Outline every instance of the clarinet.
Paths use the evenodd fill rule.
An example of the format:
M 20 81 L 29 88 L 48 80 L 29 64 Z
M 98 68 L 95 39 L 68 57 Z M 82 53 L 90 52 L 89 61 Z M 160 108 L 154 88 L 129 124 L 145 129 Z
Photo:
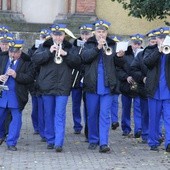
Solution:
M 75 69 L 73 69 L 72 74 L 74 80 L 72 84 L 73 89 L 75 85 L 78 77 L 79 77 L 80 73 L 81 72 Z M 79 53 L 78 54 L 80 55 L 84 47 L 84 44 L 81 44 L 80 47 Z
M 5 74 L 5 76 L 7 76 L 6 82 L 5 80 L 0 86 L 0 97 L 2 97 L 2 94 L 3 90 L 9 90 L 8 86 L 6 85 L 5 85 L 9 77 L 7 74 L 8 71 L 12 66 L 14 62 L 14 59 L 12 59 L 9 65 Z

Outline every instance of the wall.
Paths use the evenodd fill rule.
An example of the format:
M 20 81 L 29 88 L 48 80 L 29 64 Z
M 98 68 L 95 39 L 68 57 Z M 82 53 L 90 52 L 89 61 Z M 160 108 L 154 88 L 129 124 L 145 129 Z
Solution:
M 59 8 L 57 4 L 58 2 L 59 4 L 61 0 L 22 0 L 22 12 L 24 15 L 26 21 L 32 23 L 53 23 L 54 20 L 57 14 L 57 12 L 61 12 L 56 8 Z
M 128 16 L 128 12 L 123 9 L 121 4 L 117 3 L 118 2 L 113 2 L 110 0 L 97 0 L 96 5 L 96 15 L 101 19 L 105 19 L 112 23 L 111 27 L 110 28 L 110 33 L 113 34 L 124 35 L 128 35 L 138 33 L 144 34 L 151 30 L 152 29 L 162 26 L 165 26 L 164 22 L 159 20 L 156 20 L 152 22 L 147 21 L 143 19 L 139 19 L 131 17 Z M 169 18 L 170 20 L 170 17 Z

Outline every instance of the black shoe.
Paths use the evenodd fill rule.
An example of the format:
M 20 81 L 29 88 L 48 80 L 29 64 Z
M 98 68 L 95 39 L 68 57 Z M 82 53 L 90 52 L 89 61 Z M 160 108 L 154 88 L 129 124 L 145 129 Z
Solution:
M 105 153 L 110 151 L 110 150 L 109 146 L 105 145 L 101 145 L 99 151 L 101 153 Z
M 63 150 L 61 146 L 57 147 L 55 147 L 55 151 L 58 152 L 62 152 L 62 150 Z
M 75 129 L 74 134 L 81 134 L 81 131 L 80 130 L 76 130 Z
M 46 138 L 44 136 L 42 139 L 41 137 L 41 142 L 46 142 Z
M 0 138 L 0 145 L 4 142 L 5 138 Z
M 164 142 L 164 138 L 162 137 L 163 138 L 159 138 L 158 141 L 160 145 Z
M 8 150 L 13 151 L 17 151 L 17 148 L 14 146 L 8 146 Z
M 47 147 L 47 149 L 54 149 L 54 144 L 48 144 Z
M 151 146 L 150 150 L 153 151 L 159 151 L 158 147 L 156 146 Z
M 98 144 L 94 143 L 90 143 L 88 147 L 88 149 L 93 150 L 95 150 L 96 149 Z
M 170 152 L 170 144 L 168 144 L 166 150 L 166 152 Z
M 143 144 L 147 144 L 147 140 L 142 140 L 141 143 Z
M 131 133 L 130 132 L 126 132 L 126 131 L 122 133 L 122 136 L 127 136 Z
M 141 136 L 141 131 L 139 131 L 133 136 L 136 138 L 140 138 Z
M 119 126 L 119 122 L 115 122 L 114 124 L 113 122 L 111 126 L 112 130 L 116 130 Z
M 35 132 L 32 134 L 37 135 L 40 133 L 38 131 L 33 131 Z

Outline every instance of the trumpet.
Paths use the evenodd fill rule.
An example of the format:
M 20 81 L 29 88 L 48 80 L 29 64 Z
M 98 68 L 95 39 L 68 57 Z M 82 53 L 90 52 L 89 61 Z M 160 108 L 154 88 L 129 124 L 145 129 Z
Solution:
M 166 45 L 162 47 L 162 52 L 165 54 L 169 54 L 170 52 L 170 46 L 168 45 Z
M 163 42 L 162 41 L 162 45 L 161 43 L 159 47 L 158 45 L 158 47 L 162 53 L 163 52 L 165 54 L 169 54 L 170 52 L 170 36 L 166 36 Z
M 103 50 L 106 55 L 111 55 L 113 52 L 112 48 L 108 46 L 108 44 L 106 40 L 104 38 L 102 44 L 103 42 Z M 99 40 L 103 38 L 101 36 Z
M 109 47 L 107 42 L 106 40 L 104 46 L 103 44 L 103 49 L 106 55 L 112 55 L 113 52 L 111 47 Z
M 55 54 L 54 61 L 56 64 L 60 64 L 64 61 L 63 60 L 61 56 L 61 53 L 62 45 L 63 44 L 60 43 L 56 44 L 58 48 L 58 50 Z

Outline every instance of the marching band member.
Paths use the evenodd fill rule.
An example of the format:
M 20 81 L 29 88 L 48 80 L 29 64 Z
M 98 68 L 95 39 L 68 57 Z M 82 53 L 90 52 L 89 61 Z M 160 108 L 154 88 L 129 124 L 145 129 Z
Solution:
M 84 50 L 82 52 L 82 61 L 85 65 L 85 73 L 83 85 L 83 88 L 86 93 L 86 100 L 88 116 L 88 135 L 89 145 L 88 149 L 94 150 L 99 144 L 100 148 L 98 152 L 105 153 L 111 150 L 108 144 L 110 124 L 110 117 L 111 109 L 113 98 L 112 94 L 115 92 L 116 84 L 116 77 L 114 60 L 115 52 L 115 42 L 109 38 L 107 36 L 110 23 L 104 20 L 99 20 L 95 22 L 95 35 L 86 42 Z
M 141 118 L 140 101 L 137 93 L 135 89 L 133 89 L 134 83 L 135 83 L 132 77 L 130 70 L 130 66 L 139 48 L 141 48 L 142 41 L 143 39 L 143 35 L 139 34 L 135 34 L 131 36 L 130 35 L 131 41 L 131 46 L 129 46 L 126 52 L 122 51 L 118 52 L 116 57 L 118 65 L 117 69 L 118 71 L 120 83 L 120 90 L 122 94 L 121 98 L 122 102 L 122 112 L 121 125 L 123 132 L 122 136 L 127 136 L 130 134 L 131 130 L 131 110 L 132 100 L 133 102 L 133 108 L 134 114 L 133 112 L 134 120 L 134 136 L 135 138 L 139 138 L 141 135 Z
M 111 123 L 112 121 L 111 128 L 112 130 L 116 130 L 119 126 L 118 116 L 119 104 L 118 97 L 119 99 L 119 93 L 113 95 L 113 100 L 111 112 Z M 117 36 L 112 36 L 110 37 L 113 41 L 118 42 L 122 41 L 121 40 L 121 38 Z
M 81 106 L 82 94 L 83 96 L 83 100 L 85 105 L 85 96 L 84 98 L 85 92 L 83 95 L 82 84 L 83 83 L 82 81 L 84 74 L 84 66 L 82 63 L 82 65 L 78 67 L 79 68 L 73 70 L 73 75 L 72 100 L 72 108 L 74 127 L 73 126 L 75 135 L 76 134 L 80 134 L 83 127 L 81 124 Z M 78 51 L 79 55 L 81 55 L 81 53 L 84 47 L 84 43 L 91 37 L 92 37 L 93 25 L 91 24 L 84 24 L 79 27 L 80 32 L 80 37 L 74 41 L 74 45 Z M 87 112 L 86 107 L 84 104 L 84 109 L 85 127 L 85 134 L 86 138 L 88 138 L 87 125 Z
M 53 24 L 51 27 L 52 35 L 51 33 L 52 38 L 45 41 L 41 47 L 37 49 L 32 58 L 32 61 L 41 66 L 40 71 L 38 78 L 38 84 L 40 92 L 42 95 L 44 109 L 45 123 L 45 135 L 47 142 L 47 148 L 52 150 L 55 146 L 55 152 L 61 152 L 63 148 L 65 132 L 66 108 L 68 97 L 70 94 L 72 83 L 72 68 L 76 67 L 77 65 L 81 63 L 81 57 L 74 55 L 74 52 L 72 52 L 72 46 L 69 42 L 65 40 L 65 36 L 66 24 Z
M 159 140 L 159 124 L 162 113 L 163 115 L 164 124 L 165 130 L 165 148 L 167 152 L 170 152 L 170 121 L 169 123 L 170 117 L 170 112 L 169 114 L 170 106 L 170 83 L 169 79 L 170 75 L 170 54 L 164 54 L 163 48 L 162 44 L 165 38 L 170 32 L 169 27 L 160 27 L 162 28 L 158 28 L 155 32 L 158 48 L 155 48 L 151 54 L 148 57 L 144 58 L 144 63 L 147 67 L 148 69 L 146 81 L 147 93 L 148 97 L 149 117 L 149 128 L 148 143 L 150 147 L 150 149 L 154 151 L 158 151 L 158 146 L 160 145 Z
M 15 36 L 11 33 L 7 32 L 7 29 L 6 31 L 4 30 L 5 31 L 0 30 L 0 48 L 1 52 L 0 53 L 0 58 L 1 56 L 1 55 L 8 54 L 9 44 L 9 43 L 14 37 Z M 5 120 L 4 125 L 3 124 L 1 128 L 0 126 L 0 145 L 2 144 L 5 138 L 8 133 L 9 125 L 11 121 L 12 117 L 11 116 L 10 110 L 7 110 L 7 115 Z
M 41 141 L 46 141 L 44 134 L 44 114 L 42 102 L 42 97 L 39 93 L 38 84 L 37 86 L 37 81 L 40 69 L 40 66 L 39 66 L 35 64 L 34 63 L 35 67 L 35 80 L 33 84 L 31 84 L 29 89 L 30 91 L 32 102 L 32 112 L 31 114 L 32 122 L 34 130 L 34 134 L 39 134 L 41 138 Z M 39 40 L 35 40 L 35 44 L 30 48 L 32 49 L 28 49 L 28 53 L 31 59 L 34 53 L 44 41 L 48 40 L 51 36 L 51 31 L 48 29 L 42 29 L 40 32 L 39 36 Z
M 31 63 L 28 56 L 24 53 L 22 51 L 23 44 L 23 40 L 13 40 L 13 41 L 9 43 L 9 50 L 7 54 L 1 55 L 0 66 L 0 81 L 1 81 L 3 85 L 7 86 L 9 89 L 4 89 L 2 92 L 2 96 L 0 99 L 0 127 L 1 127 L 5 119 L 6 115 L 6 109 L 10 109 L 12 117 L 11 123 L 10 123 L 8 135 L 6 141 L 7 147 L 8 145 L 8 150 L 15 151 L 17 150 L 16 146 L 20 133 L 22 122 L 22 111 L 24 108 L 28 100 L 28 89 L 26 85 L 32 82 L 33 82 L 32 70 Z
M 140 102 L 142 117 L 141 119 L 142 131 L 141 135 L 142 139 L 142 143 L 147 143 L 148 137 L 149 118 L 148 107 L 147 92 L 146 94 L 145 84 L 147 72 L 148 70 L 146 66 L 143 61 L 144 59 L 145 58 L 152 53 L 155 48 L 157 48 L 156 41 L 156 37 L 154 34 L 155 30 L 151 30 L 151 31 L 146 34 L 146 35 L 148 38 L 148 45 L 143 51 L 139 52 L 133 61 L 131 65 L 131 74 L 134 79 L 138 84 L 138 89 L 137 91 L 140 97 Z

